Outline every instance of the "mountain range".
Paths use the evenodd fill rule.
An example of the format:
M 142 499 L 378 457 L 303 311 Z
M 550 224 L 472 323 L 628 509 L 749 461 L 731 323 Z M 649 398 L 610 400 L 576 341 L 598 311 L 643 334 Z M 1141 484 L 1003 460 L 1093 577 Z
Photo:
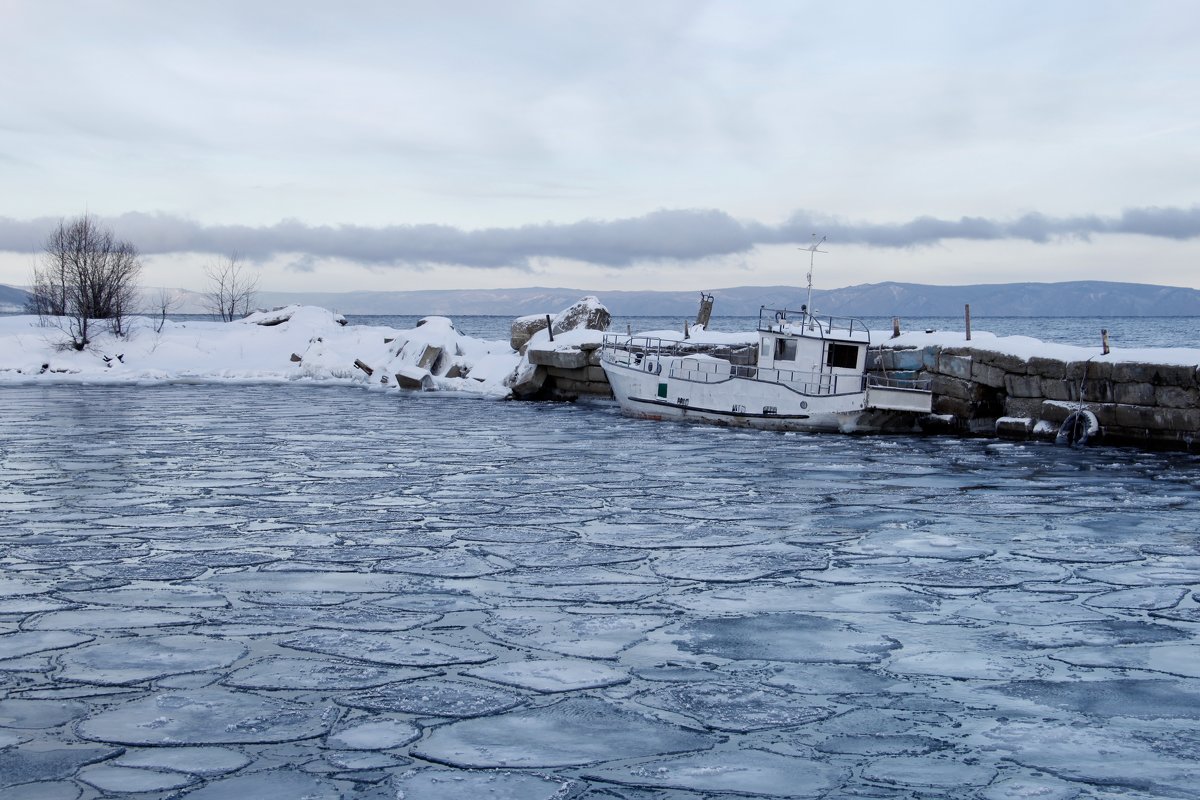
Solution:
M 1200 289 L 1099 281 L 1076 281 L 1053 283 L 1017 283 L 950 286 L 887 282 L 813 291 L 813 304 L 818 313 L 867 317 L 890 316 L 960 316 L 968 303 L 975 317 L 1006 316 L 1028 317 L 1157 316 L 1200 316 Z M 391 315 L 521 315 L 557 312 L 586 295 L 597 295 L 615 316 L 695 316 L 700 291 L 599 291 L 579 289 L 534 287 L 514 289 L 472 290 L 361 291 L 332 293 L 259 291 L 256 300 L 259 307 L 273 307 L 296 303 L 325 307 L 346 314 Z M 715 316 L 755 316 L 761 306 L 798 309 L 806 298 L 806 289 L 789 286 L 745 286 L 715 290 Z M 175 313 L 205 313 L 207 309 L 201 293 L 178 289 Z M 19 288 L 0 285 L 0 310 L 18 311 L 28 295 Z

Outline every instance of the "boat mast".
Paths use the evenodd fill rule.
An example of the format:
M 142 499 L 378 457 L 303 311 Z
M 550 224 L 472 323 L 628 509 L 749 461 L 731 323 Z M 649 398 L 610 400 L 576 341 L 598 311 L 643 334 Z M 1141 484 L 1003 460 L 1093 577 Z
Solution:
M 805 313 L 810 316 L 813 314 L 812 303 L 812 294 L 813 284 L 812 279 L 815 254 L 819 252 L 826 253 L 827 251 L 819 250 L 819 246 L 827 239 L 825 235 L 817 242 L 814 232 L 812 236 L 814 242 L 807 248 L 800 249 L 807 249 L 810 253 L 810 266 L 807 275 L 807 301 L 804 307 Z

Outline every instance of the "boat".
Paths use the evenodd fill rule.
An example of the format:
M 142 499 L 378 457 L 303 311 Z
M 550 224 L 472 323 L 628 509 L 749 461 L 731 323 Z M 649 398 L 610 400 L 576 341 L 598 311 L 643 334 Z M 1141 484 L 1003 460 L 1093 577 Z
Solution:
M 760 308 L 757 330 L 738 342 L 705 340 L 704 336 L 673 338 L 660 334 L 604 336 L 599 360 L 623 413 L 653 420 L 682 420 L 772 430 L 799 431 L 875 432 L 913 429 L 919 417 L 931 413 L 932 395 L 928 381 L 869 373 L 870 331 L 859 319 L 811 314 L 806 303 L 800 311 Z

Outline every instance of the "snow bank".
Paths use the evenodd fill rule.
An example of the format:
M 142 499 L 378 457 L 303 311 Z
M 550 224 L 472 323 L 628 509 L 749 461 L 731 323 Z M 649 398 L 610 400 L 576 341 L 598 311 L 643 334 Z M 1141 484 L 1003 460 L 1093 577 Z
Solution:
M 293 306 L 228 323 L 168 320 L 156 331 L 158 321 L 141 317 L 131 319 L 128 337 L 117 338 L 104 330 L 83 352 L 62 347 L 67 335 L 54 326 L 42 326 L 36 316 L 0 317 L 0 383 L 30 383 L 34 382 L 128 384 L 184 382 L 286 383 L 296 381 L 328 382 L 395 388 L 397 374 L 415 374 L 426 387 L 504 397 L 510 393 L 503 382 L 520 360 L 506 342 L 489 342 L 462 335 L 445 317 L 428 317 L 410 331 L 378 326 L 347 326 L 344 319 L 322 308 Z M 355 366 L 356 360 L 372 372 Z
M 951 331 L 930 333 L 910 332 L 891 339 L 891 331 L 872 331 L 871 342 L 894 348 L 939 346 L 946 347 L 968 347 L 1002 353 L 1026 360 L 1035 357 L 1054 359 L 1066 362 L 1091 360 L 1096 363 L 1144 363 L 1187 366 L 1200 365 L 1200 348 L 1113 348 L 1108 355 L 1101 355 L 1101 346 L 1089 347 L 1045 342 L 1032 337 L 1022 336 L 999 336 L 985 331 L 973 331 L 971 340 L 966 342 L 964 333 Z

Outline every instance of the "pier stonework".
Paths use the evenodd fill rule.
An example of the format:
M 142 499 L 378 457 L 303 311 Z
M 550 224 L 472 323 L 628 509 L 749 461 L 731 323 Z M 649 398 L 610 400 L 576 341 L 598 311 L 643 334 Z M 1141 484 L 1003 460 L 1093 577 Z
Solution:
M 992 434 L 1012 438 L 1040 437 L 1054 438 L 1069 414 L 1081 409 L 1094 413 L 1101 430 L 1092 438 L 1099 443 L 1186 450 L 1200 453 L 1200 367 L 1184 365 L 1110 361 L 1065 361 L 1039 356 L 1027 359 L 978 347 L 933 345 L 921 348 L 880 346 L 868 361 L 874 374 L 908 373 L 918 363 L 917 377 L 931 379 L 934 415 L 925 425 L 930 431 Z

